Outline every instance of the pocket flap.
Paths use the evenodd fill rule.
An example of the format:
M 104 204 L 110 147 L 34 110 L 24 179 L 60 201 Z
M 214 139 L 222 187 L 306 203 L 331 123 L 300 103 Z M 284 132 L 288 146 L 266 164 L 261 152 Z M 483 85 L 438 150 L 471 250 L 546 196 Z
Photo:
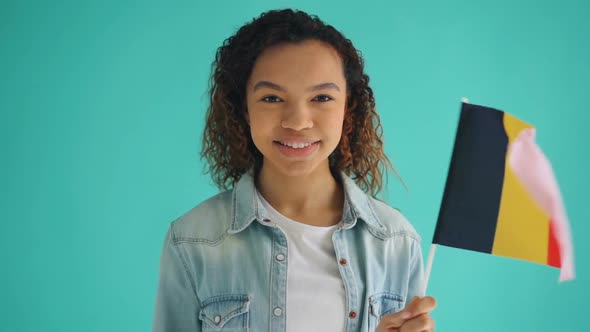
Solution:
M 384 292 L 369 297 L 370 314 L 376 317 L 380 320 L 384 315 L 396 312 L 400 310 L 404 301 L 402 296 L 392 293 Z
M 201 320 L 215 330 L 219 331 L 231 318 L 248 312 L 249 310 L 250 299 L 248 295 L 232 294 L 230 295 L 225 295 L 212 297 L 207 299 L 201 303 L 201 310 L 199 316 Z

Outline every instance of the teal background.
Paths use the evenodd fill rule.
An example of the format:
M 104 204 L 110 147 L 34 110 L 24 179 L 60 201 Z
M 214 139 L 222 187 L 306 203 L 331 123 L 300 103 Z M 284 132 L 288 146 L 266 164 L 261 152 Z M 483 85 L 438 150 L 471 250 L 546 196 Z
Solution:
M 590 213 L 587 206 L 590 135 L 588 125 L 590 6 L 582 1 L 312 1 L 3 1 L 0 8 L 0 144 L 1 148 L 0 233 L 0 331 L 150 331 L 161 246 L 170 221 L 216 192 L 199 159 L 209 68 L 216 48 L 242 24 L 270 8 L 293 7 L 313 13 L 342 31 L 364 55 L 385 132 L 386 151 L 410 189 L 406 191 L 392 175 L 385 198 L 404 213 L 422 235 L 425 257 L 432 238 L 456 129 L 461 97 L 468 97 L 471 102 L 503 109 L 537 126 L 539 144 L 552 161 L 568 209 L 576 248 L 577 280 L 558 285 L 558 270 L 535 264 L 442 247 L 437 252 L 428 293 L 438 298 L 439 306 L 433 314 L 439 331 L 586 331 L 588 294 Z

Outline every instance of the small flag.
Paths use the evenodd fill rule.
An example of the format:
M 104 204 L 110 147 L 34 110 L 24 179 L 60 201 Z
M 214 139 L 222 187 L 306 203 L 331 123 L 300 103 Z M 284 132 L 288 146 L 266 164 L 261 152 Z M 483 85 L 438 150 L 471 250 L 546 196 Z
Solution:
M 549 162 L 535 142 L 535 130 L 533 126 L 505 112 L 484 106 L 463 103 L 448 175 L 433 241 L 436 244 L 514 258 L 561 268 L 560 281 L 574 279 L 573 252 L 569 225 L 557 183 Z

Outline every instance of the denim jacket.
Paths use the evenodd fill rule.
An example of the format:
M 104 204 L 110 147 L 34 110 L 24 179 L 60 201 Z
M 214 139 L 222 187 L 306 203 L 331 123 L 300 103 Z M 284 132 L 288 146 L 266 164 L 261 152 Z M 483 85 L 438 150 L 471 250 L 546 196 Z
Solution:
M 284 332 L 286 327 L 287 267 L 288 257 L 286 237 L 282 231 L 268 220 L 267 213 L 256 194 L 253 175 L 251 171 L 244 174 L 233 188 L 208 199 L 182 215 L 171 223 L 164 240 L 160 263 L 159 279 L 153 321 L 153 331 L 195 332 L 200 331 L 273 331 Z M 423 295 L 423 263 L 419 237 L 415 230 L 397 210 L 363 192 L 351 178 L 340 172 L 345 198 L 341 223 L 332 237 L 340 274 L 345 288 L 346 306 L 346 332 L 361 331 L 374 331 L 383 315 L 400 311 L 413 296 Z

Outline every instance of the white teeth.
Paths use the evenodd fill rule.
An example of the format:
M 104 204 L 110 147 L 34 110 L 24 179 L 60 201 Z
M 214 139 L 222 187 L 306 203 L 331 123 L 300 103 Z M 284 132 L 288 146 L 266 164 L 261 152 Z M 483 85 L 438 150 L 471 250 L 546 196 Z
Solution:
M 292 148 L 299 149 L 307 147 L 311 145 L 313 143 L 290 143 L 280 142 L 281 144 Z

